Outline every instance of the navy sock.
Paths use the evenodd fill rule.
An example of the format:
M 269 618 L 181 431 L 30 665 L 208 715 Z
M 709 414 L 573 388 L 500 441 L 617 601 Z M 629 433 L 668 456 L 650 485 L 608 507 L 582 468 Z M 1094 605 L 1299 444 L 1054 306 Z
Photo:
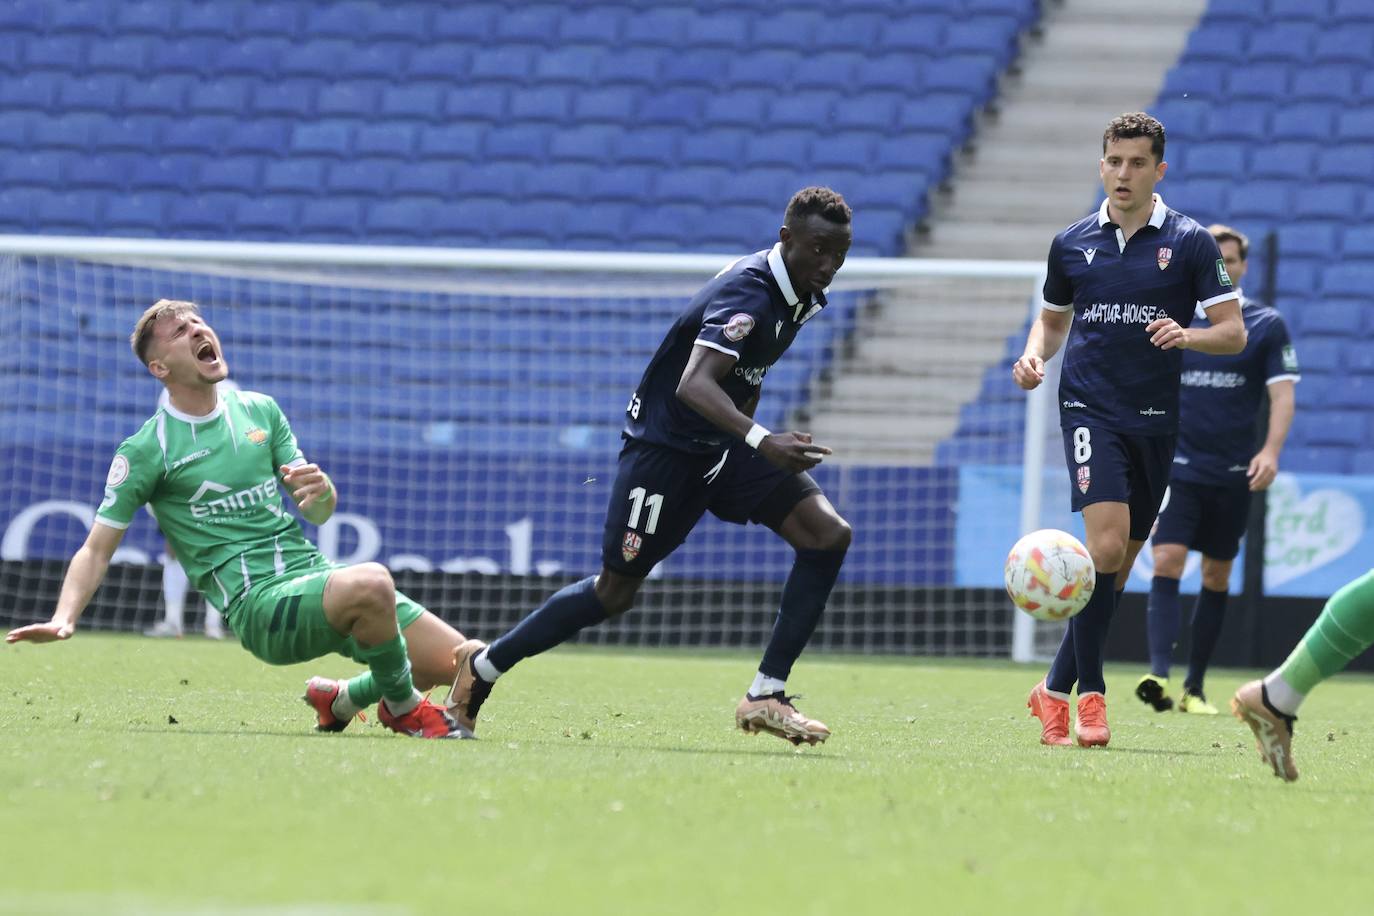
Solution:
M 1213 591 L 1204 587 L 1200 591 L 1195 605 L 1191 629 L 1192 641 L 1188 674 L 1184 684 L 1186 690 L 1197 695 L 1203 695 L 1203 683 L 1208 665 L 1221 631 L 1228 599 L 1228 591 Z
M 784 586 L 778 615 L 759 669 L 763 675 L 785 681 L 790 674 L 791 668 L 804 649 L 815 629 L 838 576 L 846 550 L 797 550 L 794 564 Z
M 505 672 L 522 660 L 559 645 L 584 628 L 604 621 L 608 616 L 594 589 L 596 577 L 592 576 L 567 586 L 553 595 L 512 629 L 492 643 L 487 650 L 487 658 L 500 671 Z
M 1046 689 L 1059 693 L 1067 694 L 1072 691 L 1078 676 L 1074 640 L 1074 629 L 1070 620 L 1045 680 Z
M 1105 693 L 1105 683 L 1103 671 L 1103 660 L 1106 638 L 1117 600 L 1116 583 L 1117 573 L 1098 572 L 1095 590 L 1086 607 L 1069 622 L 1073 633 L 1074 648 L 1078 677 L 1078 692 L 1080 697 L 1085 693 Z
M 1179 595 L 1180 580 L 1161 576 L 1153 576 L 1147 607 L 1147 627 L 1152 674 L 1163 679 L 1169 676 L 1173 653 L 1181 623 Z

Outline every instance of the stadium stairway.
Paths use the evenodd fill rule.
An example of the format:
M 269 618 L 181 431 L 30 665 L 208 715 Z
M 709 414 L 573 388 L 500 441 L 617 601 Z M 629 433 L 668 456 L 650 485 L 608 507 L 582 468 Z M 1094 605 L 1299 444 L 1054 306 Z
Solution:
M 1105 5 L 1093 0 L 1045 3 L 1042 24 L 1024 37 L 1022 54 L 1002 82 L 1001 92 L 983 112 L 972 141 L 959 158 L 948 189 L 933 196 L 933 213 L 910 251 L 918 257 L 1042 261 L 1052 236 L 1091 207 L 1101 131 L 1112 115 L 1148 106 L 1205 8 L 1205 0 L 1164 0 L 1148 5 Z M 1029 313 L 1034 283 L 1018 279 L 931 279 L 890 293 L 860 318 L 853 343 L 818 389 L 806 420 L 818 441 L 842 448 L 838 458 L 852 463 L 1018 461 L 1022 397 L 984 379 L 988 368 L 1011 357 Z M 1108 46 L 1100 41 L 1104 31 L 1119 37 Z

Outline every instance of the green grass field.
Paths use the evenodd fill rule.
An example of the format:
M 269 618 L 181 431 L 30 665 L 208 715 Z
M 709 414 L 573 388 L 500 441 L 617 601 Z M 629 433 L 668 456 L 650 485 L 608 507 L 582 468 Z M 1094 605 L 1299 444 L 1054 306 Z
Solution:
M 1108 750 L 1043 749 L 1023 703 L 1040 670 L 1012 665 L 846 657 L 804 657 L 791 684 L 808 695 L 801 708 L 829 723 L 836 734 L 825 747 L 803 749 L 734 731 L 732 710 L 756 659 L 738 654 L 559 650 L 515 670 L 492 695 L 476 742 L 426 742 L 394 736 L 372 722 L 341 735 L 317 735 L 298 696 L 309 673 L 348 674 L 343 659 L 285 669 L 267 669 L 235 645 L 82 634 L 66 645 L 0 647 L 0 911 L 11 913 L 474 913 L 1121 913 L 1370 912 L 1374 853 L 1374 681 L 1345 675 L 1323 686 L 1304 708 L 1296 750 L 1302 781 L 1284 786 L 1261 765 L 1237 721 L 1151 713 L 1130 696 L 1136 669 L 1109 670 L 1113 740 Z M 1242 677 L 1218 671 L 1210 691 L 1222 701 Z

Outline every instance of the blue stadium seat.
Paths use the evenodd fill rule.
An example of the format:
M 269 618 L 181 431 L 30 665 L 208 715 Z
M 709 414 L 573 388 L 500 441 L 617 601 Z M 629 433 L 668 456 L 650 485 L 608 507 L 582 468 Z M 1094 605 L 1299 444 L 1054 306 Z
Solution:
M 341 62 L 347 60 L 357 52 L 358 47 L 354 42 L 335 38 L 317 38 L 292 47 L 289 53 L 282 55 L 277 71 L 281 76 L 308 77 L 331 80 L 338 75 Z
M 113 197 L 121 193 L 137 159 L 141 158 L 141 154 L 102 153 L 98 155 L 81 155 L 72 160 L 63 172 L 63 179 L 67 187 L 74 189 L 98 190 L 103 195 Z
M 261 185 L 261 159 L 256 156 L 219 156 L 207 159 L 202 163 L 196 182 L 197 189 L 220 191 L 230 191 L 248 194 L 254 193 Z
M 53 107 L 58 91 L 58 81 L 49 73 L 30 73 L 15 79 L 0 80 L 0 110 L 8 112 L 19 110 L 47 112 Z
M 1325 259 L 1338 250 L 1337 238 L 1339 224 L 1332 222 L 1305 222 L 1281 226 L 1278 230 L 1278 244 L 1281 260 L 1291 257 Z M 1258 252 L 1252 251 L 1252 258 Z
M 595 45 L 569 45 L 558 47 L 539 55 L 534 62 L 533 76 L 542 84 L 559 83 L 580 86 L 592 84 L 599 59 L 605 54 L 605 49 Z
M 356 117 L 369 116 L 376 108 L 383 84 L 376 81 L 346 81 L 321 85 L 315 100 L 317 114 L 321 117 L 352 115 Z
M 189 88 L 186 106 L 188 111 L 205 114 L 222 114 L 240 116 L 248 109 L 248 100 L 254 84 L 251 80 L 240 78 L 210 79 L 192 83 Z
M 1322 292 L 1329 296 L 1342 296 L 1354 298 L 1367 297 L 1374 288 L 1374 265 L 1367 262 L 1335 263 L 1324 271 L 1321 278 Z
M 497 45 L 478 48 L 473 54 L 470 73 L 473 78 L 485 82 L 524 83 L 534 71 L 534 59 L 541 54 L 543 50 L 521 45 Z
M 1255 151 L 1251 159 L 1249 174 L 1256 178 L 1305 179 L 1312 174 L 1313 165 L 1319 148 L 1316 143 L 1282 142 L 1268 145 Z
M 856 74 L 865 58 L 856 51 L 820 52 L 807 58 L 804 65 L 795 68 L 788 84 L 792 90 L 832 90 L 843 89 L 855 80 Z
M 678 152 L 681 163 L 685 165 L 717 165 L 728 167 L 740 164 L 743 159 L 746 141 L 752 137 L 753 132 L 741 129 L 722 129 L 690 132 L 683 138 Z
M 115 10 L 115 26 L 122 33 L 167 35 L 174 31 L 175 27 L 173 16 L 176 8 L 157 0 L 137 0 L 137 2 L 119 3 Z
M 437 121 L 449 90 L 445 85 L 433 83 L 409 83 L 405 85 L 384 88 L 381 93 L 380 102 L 380 109 L 376 114 L 381 117 L 406 120 Z
M 456 176 L 467 169 L 451 162 L 430 162 L 410 163 L 396 170 L 390 185 L 391 192 L 403 194 L 430 195 L 440 198 L 447 196 L 456 185 Z
M 1242 184 L 1233 184 L 1229 196 L 1229 209 L 1235 218 L 1278 221 L 1287 219 L 1292 215 L 1291 188 L 1289 182 L 1271 181 L 1253 181 Z
M 437 159 L 477 159 L 479 150 L 486 139 L 486 130 L 475 129 L 472 124 L 461 125 L 429 126 L 419 132 L 415 150 L 422 157 Z
M 713 184 L 719 191 L 718 196 L 701 195 L 700 203 L 712 204 L 720 200 L 727 200 L 738 204 L 759 206 L 780 209 L 791 196 L 803 183 L 794 168 L 787 166 L 778 166 L 736 170 L 711 169 L 718 177 Z
M 1345 179 L 1355 180 L 1366 179 L 1374 175 L 1374 144 L 1360 146 L 1348 145 L 1322 150 L 1318 155 L 1316 161 L 1316 178 L 1320 180 Z M 1374 126 L 1374 118 L 1371 118 L 1371 126 Z
M 506 42 L 544 43 L 549 41 L 557 35 L 559 21 L 564 12 L 558 6 L 531 4 L 508 8 L 505 14 L 497 19 L 495 37 Z
M 1307 63 L 1312 57 L 1313 43 L 1319 31 L 1315 24 L 1288 21 L 1278 24 L 1263 26 L 1252 30 L 1247 45 L 1247 58 L 1251 61 L 1278 61 L 1299 64 Z
M 947 137 L 937 133 L 926 133 L 922 132 L 897 135 L 878 141 L 875 147 L 874 165 L 880 169 L 917 170 L 932 175 L 941 175 L 945 173 L 946 162 L 951 151 Z
M 1347 340 L 1334 338 L 1301 339 L 1299 354 L 1301 369 L 1304 374 L 1318 373 L 1334 375 L 1342 371 L 1345 351 L 1351 349 Z M 1328 403 L 1329 393 L 1323 399 L 1323 404 Z
M 1161 193 L 1171 206 L 1191 215 L 1201 221 L 1217 218 L 1228 212 L 1226 201 L 1231 182 L 1217 179 L 1185 180 L 1172 179 L 1165 182 L 1160 189 Z
M 524 168 L 520 177 L 520 184 L 524 193 L 532 197 L 560 200 L 587 200 L 591 198 L 588 189 L 592 177 L 605 167 L 591 164 L 561 162 L 555 157 L 547 166 Z M 504 196 L 516 197 L 514 190 L 500 193 Z
M 896 118 L 895 128 L 905 133 L 918 132 L 943 132 L 960 144 L 971 132 L 971 119 L 974 108 L 972 97 L 966 94 L 946 93 L 928 94 L 901 102 Z
M 299 118 L 313 114 L 316 85 L 313 81 L 291 80 L 261 83 L 254 87 L 249 107 L 259 115 L 274 115 L 295 118 Z
M 822 34 L 828 39 L 832 33 L 831 25 L 818 10 L 783 8 L 769 14 L 765 27 L 755 29 L 751 40 L 754 46 L 766 49 L 781 49 L 791 51 L 801 48 L 815 47 Z
M 659 71 L 668 55 L 664 49 L 654 48 L 631 48 L 619 53 L 603 55 L 599 59 L 596 76 L 598 83 L 604 87 L 625 84 L 645 86 L 657 86 L 659 81 Z
M 915 14 L 901 16 L 897 18 L 889 18 L 879 33 L 877 47 L 879 51 L 915 52 L 926 55 L 941 52 L 944 46 L 942 41 L 950 20 L 945 14 Z
M 558 25 L 558 38 L 560 42 L 590 43 L 604 42 L 613 42 L 620 32 L 624 20 L 631 12 L 623 8 L 594 6 L 580 10 L 578 15 L 565 15 L 560 18 Z
M 591 89 L 579 92 L 574 96 L 572 116 L 576 124 L 603 123 L 619 124 L 629 122 L 638 102 L 639 90 L 626 87 L 604 89 Z M 707 118 L 712 117 L 708 111 Z
M 923 82 L 927 89 L 937 91 L 951 90 L 971 92 L 980 102 L 991 98 L 999 68 L 997 60 L 989 55 L 958 55 L 925 61 L 923 68 Z
M 1374 141 L 1374 99 L 1370 99 L 1371 103 L 1365 107 L 1343 110 L 1337 118 L 1337 133 L 1342 140 Z
M 635 120 L 636 126 L 672 125 L 693 126 L 699 121 L 706 95 L 705 90 L 694 89 L 682 90 L 669 89 L 661 92 L 648 92 L 641 97 L 637 116 Z
M 1334 121 L 1338 106 L 1330 103 L 1304 102 L 1275 108 L 1271 125 L 1273 140 L 1306 140 L 1320 142 L 1328 142 L 1332 136 Z
M 624 132 L 614 141 L 612 153 L 617 163 L 640 163 L 663 167 L 669 166 L 677 160 L 676 151 L 680 135 L 679 131 L 672 129 L 643 128 Z
M 841 97 L 838 93 L 818 91 L 810 93 L 778 96 L 765 106 L 763 118 L 769 129 L 792 128 L 830 129 L 839 125 L 836 120 L 841 111 L 835 105 Z M 854 102 L 856 106 L 862 105 L 862 97 Z
M 309 194 L 321 191 L 324 187 L 324 178 L 327 164 L 325 160 L 306 158 L 294 158 L 278 161 L 269 161 L 264 164 L 262 175 L 262 185 L 264 189 L 292 194 Z
M 309 11 L 306 18 L 303 29 L 304 34 L 322 37 L 350 38 L 359 34 L 367 34 L 366 27 L 376 10 L 376 6 L 372 3 L 349 0 L 345 2 L 325 4 Z
M 512 204 L 503 209 L 496 228 L 504 239 L 509 239 L 511 245 L 519 247 L 557 247 L 562 239 L 563 228 L 574 205 L 559 201 L 539 201 L 531 200 Z
M 241 121 L 237 129 L 226 138 L 226 153 L 243 153 L 284 154 L 289 148 L 289 125 L 282 120 L 272 119 L 267 120 Z
M 789 85 L 794 71 L 802 65 L 802 55 L 793 49 L 792 50 L 762 51 L 755 54 L 741 55 L 731 60 L 726 74 L 727 84 L 737 88 L 754 87 L 770 90 Z
M 665 86 L 677 88 L 693 88 L 710 90 L 712 95 L 718 92 L 725 83 L 729 62 L 735 55 L 731 52 L 710 48 L 690 48 L 679 54 L 670 55 L 663 61 L 660 78 Z
M 309 34 L 301 31 L 303 18 L 300 4 L 286 0 L 280 2 L 259 2 L 242 8 L 236 24 L 237 33 L 249 37 Z
M 872 160 L 878 136 L 870 133 L 852 132 L 830 136 L 819 139 L 812 144 L 808 160 L 811 165 L 820 167 L 855 168 Z
M 1015 20 L 1006 16 L 976 16 L 968 19 L 953 19 L 946 30 L 944 48 L 951 52 L 989 54 L 1008 62 L 1016 53 L 1019 28 Z
M 36 218 L 37 202 L 42 192 L 37 189 L 0 186 L 0 224 L 6 231 L 15 232 L 29 231 Z
M 754 29 L 748 28 L 736 12 L 713 15 L 699 13 L 687 20 L 684 46 L 694 48 L 751 49 L 755 46 L 752 40 Z
M 374 202 L 364 209 L 365 228 L 368 235 L 379 234 L 388 238 L 409 241 L 419 241 L 427 238 L 428 228 L 436 210 L 440 210 L 430 198 L 398 197 Z
M 1270 105 L 1264 102 L 1233 102 L 1214 107 L 1209 118 L 1209 128 L 1213 136 L 1226 136 L 1230 139 L 1262 141 L 1269 137 L 1269 125 Z
M 395 160 L 375 158 L 371 159 L 352 159 L 330 165 L 326 172 L 326 187 L 329 192 L 338 192 L 364 194 L 376 194 L 378 188 L 389 187 L 391 174 L 397 164 Z
M 441 43 L 417 47 L 408 57 L 406 64 L 408 77 L 426 80 L 452 80 L 467 72 L 472 52 L 471 48 L 465 45 L 456 43 Z
M 138 161 L 128 177 L 128 182 L 131 189 L 138 191 L 158 190 L 173 191 L 186 191 L 194 187 L 199 170 L 199 158 L 187 156 L 163 156 L 158 158 L 143 158 Z
M 527 164 L 497 160 L 466 165 L 455 170 L 452 187 L 460 197 L 477 196 L 490 196 L 515 200 L 524 196 L 529 191 L 528 178 L 542 171 Z
M 494 40 L 497 20 L 503 16 L 506 8 L 503 4 L 491 3 L 464 3 L 460 5 L 440 7 L 433 12 L 430 27 L 432 41 L 461 41 L 481 46 Z
M 1162 92 L 1164 97 L 1185 96 L 1207 99 L 1225 99 L 1227 95 L 1224 85 L 1225 71 L 1213 64 L 1197 62 L 1179 63 L 1167 73 Z
M 167 212 L 167 223 L 188 235 L 209 238 L 221 236 L 231 228 L 234 215 L 247 198 L 233 195 L 198 194 L 188 197 L 180 197 L 170 200 Z
M 696 15 L 692 10 L 679 7 L 666 6 L 655 8 L 637 9 L 625 19 L 622 39 L 627 45 L 662 46 L 676 48 L 686 45 L 688 23 Z
M 92 145 L 98 133 L 108 123 L 103 115 L 83 114 L 68 114 L 47 117 L 34 124 L 31 134 L 32 144 L 37 148 L 49 148 L 61 150 L 84 150 Z
M 314 234 L 329 234 L 345 238 L 352 238 L 356 236 L 362 223 L 362 207 L 357 200 L 333 198 L 306 200 L 301 206 L 299 227 L 304 232 Z
M 1328 447 L 1314 446 L 1284 449 L 1285 464 L 1293 469 L 1313 473 L 1346 474 L 1351 472 L 1354 451 L 1343 447 Z
M 550 137 L 549 150 L 551 156 L 561 162 L 583 162 L 606 163 L 611 161 L 613 149 L 617 146 L 624 131 L 620 127 L 598 126 L 586 126 L 559 130 Z
M 1243 62 L 1246 58 L 1246 46 L 1249 30 L 1237 27 L 1232 19 L 1205 21 L 1189 34 L 1182 59 L 1191 62 L 1222 62 L 1230 64 Z
M 1301 193 L 1296 195 L 1292 212 L 1298 217 L 1316 219 L 1351 219 L 1358 211 L 1363 185 L 1355 183 L 1342 183 L 1328 182 L 1305 187 Z
M 615 201 L 628 205 L 634 205 L 650 198 L 652 180 L 659 171 L 652 166 L 621 166 L 607 167 L 591 172 L 587 177 L 587 190 L 589 199 Z
M 352 123 L 346 120 L 326 120 L 294 125 L 291 133 L 290 148 L 293 153 L 312 155 L 332 156 L 343 158 L 349 156 L 351 139 Z
M 1306 337 L 1310 335 L 1321 335 L 1357 338 L 1364 332 L 1365 325 L 1361 308 L 1353 308 L 1347 303 L 1333 301 L 1307 302 L 1295 315 L 1299 320 L 1302 336 Z
M 1293 71 L 1289 64 L 1277 63 L 1263 63 L 1237 67 L 1229 70 L 1226 77 L 1227 89 L 1227 97 L 1234 99 L 1256 99 L 1267 100 L 1283 96 L 1288 93 Z
M 791 166 L 808 155 L 815 131 L 786 130 L 770 132 L 756 132 L 747 137 L 744 148 L 743 164 L 749 166 Z
M 221 116 L 197 116 L 178 122 L 174 128 L 164 132 L 160 146 L 162 151 L 196 153 L 207 156 L 219 156 L 223 154 L 228 136 L 235 127 L 235 120 Z
M 230 36 L 236 32 L 235 11 L 233 6 L 220 4 L 190 4 L 177 8 L 176 30 L 178 34 L 188 35 Z
M 506 88 L 484 87 L 456 87 L 445 95 L 443 111 L 445 118 L 482 121 L 494 123 L 507 121 L 507 92 Z
M 356 31 L 372 39 L 393 40 L 418 44 L 430 40 L 430 17 L 432 5 L 423 3 L 379 3 L 367 17 L 365 25 Z
M 365 124 L 356 129 L 354 135 L 354 154 L 383 157 L 407 158 L 416 153 L 425 156 L 455 156 L 469 158 L 475 156 L 478 143 L 473 131 L 466 128 L 428 128 L 421 130 L 414 124 L 405 123 Z
M 1336 63 L 1295 68 L 1289 94 L 1291 98 L 1301 99 L 1347 101 L 1356 95 L 1360 68 L 1348 63 Z
M 33 188 L 45 188 L 60 189 L 63 184 L 59 171 L 54 165 L 52 156 L 43 153 L 9 155 L 0 160 L 0 187 L 8 188 L 18 186 Z
M 1185 148 L 1183 159 L 1184 172 L 1190 179 L 1197 178 L 1220 177 L 1230 178 L 1245 173 L 1248 146 L 1244 144 L 1223 142 L 1189 146 Z
M 1323 63 L 1345 63 L 1368 67 L 1370 48 L 1374 46 L 1374 25 L 1339 25 L 1321 31 L 1312 42 L 1311 55 L 1315 61 Z
M 215 44 L 210 40 L 180 43 L 189 47 L 203 46 L 202 68 L 212 60 L 214 73 L 221 75 L 226 74 L 270 79 L 277 71 L 277 67 L 281 60 L 292 52 L 292 45 L 287 39 L 279 37 L 249 38 L 242 42 L 229 42 L 221 44 L 217 53 L 211 54 L 210 50 Z
M 1304 440 L 1307 445 L 1350 448 L 1367 446 L 1367 410 L 1353 410 L 1327 409 L 1314 405 L 1311 411 L 1311 419 L 1307 421 Z M 1337 392 L 1345 385 L 1345 379 L 1339 384 L 1334 386 L 1330 394 L 1338 396 Z M 1367 403 L 1358 406 L 1367 408 Z
M 1270 16 L 1277 20 L 1306 20 L 1318 22 L 1327 18 L 1330 14 L 1330 0 L 1267 0 L 1267 10 Z
M 104 225 L 111 234 L 146 237 L 165 234 L 165 197 L 159 194 L 131 194 L 110 200 L 105 208 Z
M 146 73 L 145 67 L 150 55 L 150 43 L 142 38 L 127 36 L 115 36 L 91 43 L 86 52 L 85 63 L 92 71 L 100 73 L 122 72 L 140 74 Z
M 1366 0 L 1332 0 L 1332 10 L 1331 15 L 1333 19 L 1343 22 L 1358 22 L 1362 21 L 1374 23 L 1374 7 L 1370 6 Z
M 133 151 L 146 154 L 149 148 L 157 143 L 173 122 L 167 117 L 138 116 L 131 116 L 100 122 L 93 143 L 99 149 L 110 152 Z M 36 125 L 34 130 L 35 135 L 40 128 Z
M 1363 225 L 1349 227 L 1345 229 L 1340 249 L 1343 257 L 1349 259 L 1374 259 L 1374 226 Z
M 160 114 L 178 116 L 184 112 L 191 88 L 195 83 L 194 78 L 184 75 L 158 76 L 148 80 L 131 80 L 124 83 L 121 109 L 130 112 Z
M 731 173 L 725 169 L 704 167 L 685 167 L 661 172 L 655 180 L 653 190 L 655 199 L 671 203 L 680 203 L 710 205 L 720 197 L 721 188 L 731 177 Z M 775 176 L 773 169 L 747 173 L 747 180 L 742 180 L 741 184 L 755 186 L 768 184 Z
M 483 154 L 489 157 L 515 161 L 538 162 L 546 159 L 550 140 L 551 131 L 545 126 L 529 124 L 515 124 L 510 126 L 497 126 L 488 133 L 482 147 Z

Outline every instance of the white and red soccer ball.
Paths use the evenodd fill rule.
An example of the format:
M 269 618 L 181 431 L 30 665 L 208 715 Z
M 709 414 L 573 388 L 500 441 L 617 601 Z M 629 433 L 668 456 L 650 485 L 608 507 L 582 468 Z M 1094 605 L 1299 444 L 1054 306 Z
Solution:
M 1012 547 L 1004 566 L 1004 579 L 1007 593 L 1016 606 L 1038 620 L 1062 621 L 1079 613 L 1092 595 L 1096 580 L 1094 564 L 1085 546 L 1071 534 L 1057 529 L 1041 529 L 1025 535 Z

